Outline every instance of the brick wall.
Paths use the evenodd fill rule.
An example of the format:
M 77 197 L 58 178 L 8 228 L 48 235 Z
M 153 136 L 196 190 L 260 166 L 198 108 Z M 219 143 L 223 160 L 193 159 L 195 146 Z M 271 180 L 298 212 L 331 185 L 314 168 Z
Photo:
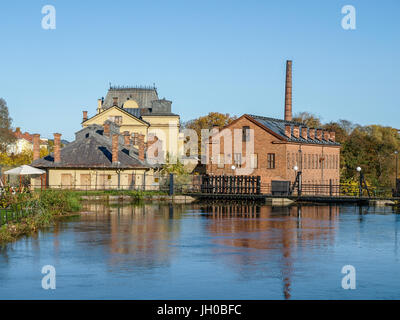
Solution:
M 339 182 L 340 147 L 321 145 L 288 143 L 273 135 L 246 118 L 242 117 L 224 130 L 230 130 L 233 138 L 235 129 L 241 130 L 245 125 L 254 130 L 254 152 L 257 156 L 257 166 L 250 175 L 261 176 L 262 184 L 269 183 L 273 180 L 285 180 L 294 181 L 295 177 L 295 172 L 293 168 L 296 164 L 302 171 L 303 183 L 328 184 L 331 178 L 334 184 Z M 230 175 L 234 174 L 232 168 L 234 156 L 232 151 L 227 155 L 224 150 L 224 139 L 222 138 L 219 144 L 221 156 L 225 155 L 226 162 L 223 166 L 218 164 L 218 156 L 213 158 L 212 164 L 207 164 L 207 173 L 215 175 Z M 269 168 L 268 158 L 268 154 L 273 154 L 275 159 L 275 168 Z M 246 160 L 246 147 L 245 142 L 242 142 L 242 158 Z M 212 144 L 208 144 L 209 156 L 209 162 L 212 155 Z M 242 167 L 247 165 L 243 163 Z

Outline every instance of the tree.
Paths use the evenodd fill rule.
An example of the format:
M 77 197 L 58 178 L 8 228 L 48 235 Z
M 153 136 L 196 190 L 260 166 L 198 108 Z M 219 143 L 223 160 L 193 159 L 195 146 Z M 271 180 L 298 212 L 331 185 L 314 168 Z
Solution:
M 208 115 L 197 118 L 184 123 L 184 128 L 195 130 L 197 134 L 198 140 L 198 146 L 199 158 L 201 155 L 201 130 L 206 129 L 210 130 L 213 128 L 217 127 L 220 129 L 231 123 L 232 121 L 236 119 L 236 116 L 231 116 L 228 114 L 224 114 L 216 112 L 210 112 Z
M 0 98 L 0 151 L 2 152 L 6 151 L 7 146 L 15 141 L 15 137 L 13 134 L 11 126 L 12 122 L 12 120 L 9 115 L 9 113 L 6 101 L 4 99 Z
M 313 128 L 317 128 L 322 126 L 321 121 L 321 119 L 317 116 L 311 113 L 307 112 L 302 112 L 295 114 L 295 116 L 293 117 L 293 121 L 302 123 L 308 127 Z

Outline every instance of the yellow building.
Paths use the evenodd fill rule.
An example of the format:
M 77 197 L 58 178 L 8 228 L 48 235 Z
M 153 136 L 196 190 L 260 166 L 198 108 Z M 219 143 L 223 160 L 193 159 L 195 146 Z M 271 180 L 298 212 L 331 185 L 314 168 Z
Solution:
M 107 121 L 112 121 L 120 127 L 120 133 L 129 132 L 130 135 L 140 134 L 144 134 L 145 144 L 148 140 L 149 136 L 156 136 L 162 145 L 162 151 L 165 158 L 168 153 L 171 158 L 180 157 L 183 153 L 183 136 L 180 132 L 180 116 L 171 112 L 171 101 L 164 99 L 159 99 L 156 87 L 110 87 L 105 99 L 98 99 L 97 113 L 88 119 L 87 111 L 83 111 L 83 120 L 82 125 L 84 128 L 95 124 L 102 125 Z

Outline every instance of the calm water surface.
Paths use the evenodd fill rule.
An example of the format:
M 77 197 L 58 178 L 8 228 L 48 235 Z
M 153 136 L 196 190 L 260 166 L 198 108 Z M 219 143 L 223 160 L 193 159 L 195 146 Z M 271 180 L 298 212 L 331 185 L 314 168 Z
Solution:
M 182 205 L 152 204 L 116 207 L 111 207 L 100 204 L 87 204 L 81 217 L 58 223 L 55 227 L 41 232 L 35 237 L 24 238 L 0 250 L 0 299 L 396 299 L 400 298 L 400 280 L 399 241 L 400 215 L 391 207 L 382 208 L 346 206 L 298 206 L 284 207 L 232 205 Z M 44 265 L 54 265 L 57 275 L 56 290 L 43 290 L 41 286 L 42 277 L 41 270 Z M 343 265 L 353 265 L 356 269 L 357 289 L 344 291 L 341 286 Z

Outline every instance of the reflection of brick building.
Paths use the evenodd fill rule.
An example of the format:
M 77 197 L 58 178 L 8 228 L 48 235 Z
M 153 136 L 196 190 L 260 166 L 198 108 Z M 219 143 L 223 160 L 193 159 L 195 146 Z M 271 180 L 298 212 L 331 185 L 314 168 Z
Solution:
M 309 128 L 300 123 L 292 121 L 291 82 L 291 61 L 287 62 L 287 73 L 285 107 L 285 120 L 276 119 L 246 114 L 237 119 L 212 137 L 209 144 L 207 174 L 224 175 L 240 174 L 238 170 L 245 167 L 251 169 L 250 175 L 261 176 L 262 183 L 269 183 L 273 180 L 295 181 L 295 166 L 302 171 L 303 183 L 314 184 L 328 184 L 331 179 L 333 184 L 339 184 L 340 145 L 335 140 L 335 132 L 331 132 L 318 128 Z M 235 137 L 235 131 L 241 133 L 240 137 L 242 145 L 241 150 L 235 152 L 233 147 L 229 152 L 225 153 L 224 136 L 230 136 Z M 252 138 L 254 132 L 254 151 L 246 155 L 246 141 Z M 218 155 L 212 149 L 219 150 Z M 236 169 L 231 169 L 233 164 Z

